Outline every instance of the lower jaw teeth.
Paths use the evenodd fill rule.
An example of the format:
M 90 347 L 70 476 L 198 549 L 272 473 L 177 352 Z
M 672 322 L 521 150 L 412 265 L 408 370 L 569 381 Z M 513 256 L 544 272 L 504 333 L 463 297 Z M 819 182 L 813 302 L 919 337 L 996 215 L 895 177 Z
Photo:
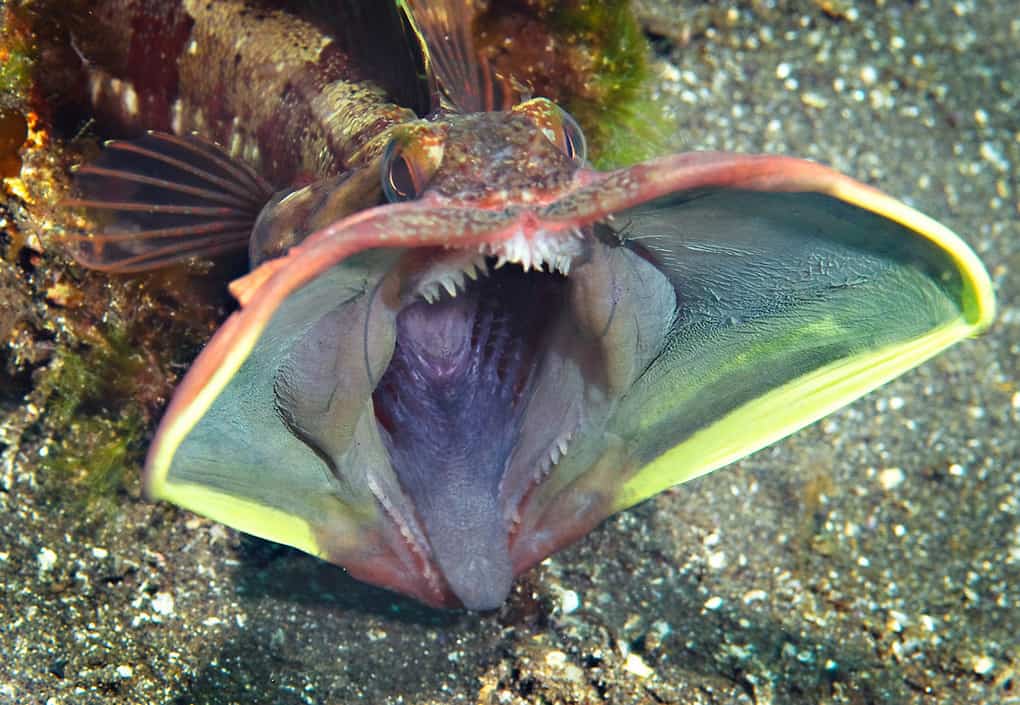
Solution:
M 543 473 L 546 472 L 558 463 L 566 455 L 573 432 L 567 432 L 560 435 L 553 444 L 543 468 L 542 469 Z

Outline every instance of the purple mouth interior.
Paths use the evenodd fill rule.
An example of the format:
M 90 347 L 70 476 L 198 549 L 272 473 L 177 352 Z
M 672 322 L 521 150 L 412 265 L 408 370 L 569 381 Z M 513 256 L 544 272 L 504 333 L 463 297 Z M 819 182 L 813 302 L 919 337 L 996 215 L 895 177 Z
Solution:
M 453 592 L 471 609 L 495 608 L 504 600 L 513 577 L 508 544 L 509 528 L 499 501 L 500 485 L 519 436 L 532 382 L 541 363 L 542 339 L 566 293 L 566 278 L 557 275 L 524 271 L 509 265 L 469 285 L 467 290 L 430 304 L 420 300 L 407 306 L 398 314 L 396 344 L 392 360 L 373 395 L 375 413 L 396 475 L 419 515 L 434 556 Z

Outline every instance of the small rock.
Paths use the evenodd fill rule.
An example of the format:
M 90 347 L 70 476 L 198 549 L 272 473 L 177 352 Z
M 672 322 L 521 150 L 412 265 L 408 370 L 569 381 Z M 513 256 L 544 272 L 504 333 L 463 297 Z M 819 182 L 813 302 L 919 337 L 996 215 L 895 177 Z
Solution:
M 654 672 L 640 656 L 634 653 L 628 655 L 624 664 L 624 669 L 640 678 L 647 678 L 655 674 Z
M 45 548 L 40 549 L 37 555 L 37 559 L 39 566 L 39 570 L 42 572 L 47 572 L 51 570 L 57 561 L 57 554 L 46 546 Z
M 158 592 L 152 599 L 152 609 L 157 613 L 164 616 L 168 616 L 173 614 L 175 608 L 174 597 L 168 592 Z
M 982 676 L 986 676 L 992 673 L 995 668 L 995 661 L 987 655 L 976 656 L 971 667 L 975 673 Z
M 723 603 L 723 598 L 716 596 L 714 596 L 707 599 L 703 605 L 705 609 L 714 611 L 719 609 Z
M 878 480 L 883 489 L 887 491 L 893 490 L 901 484 L 905 479 L 905 475 L 901 468 L 895 467 L 882 470 L 878 474 Z
M 545 657 L 545 661 L 547 665 L 553 668 L 558 668 L 562 666 L 566 663 L 566 654 L 563 652 L 558 650 L 554 650 L 547 653 Z
M 572 590 L 564 590 L 560 595 L 560 610 L 562 614 L 570 614 L 577 610 L 580 606 L 580 599 L 578 593 Z

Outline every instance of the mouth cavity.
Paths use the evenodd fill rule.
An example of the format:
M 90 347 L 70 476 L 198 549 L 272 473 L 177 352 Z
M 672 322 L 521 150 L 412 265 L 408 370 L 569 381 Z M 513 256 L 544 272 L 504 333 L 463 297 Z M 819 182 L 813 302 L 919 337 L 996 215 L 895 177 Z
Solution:
M 568 541 L 580 513 L 609 498 L 609 488 L 588 488 L 585 502 L 553 504 L 603 451 L 607 439 L 603 430 L 620 399 L 662 350 L 675 319 L 677 296 L 668 279 L 650 262 L 626 249 L 591 237 L 569 262 L 569 277 L 551 260 L 509 263 L 460 251 L 411 251 L 381 277 L 372 294 L 347 299 L 309 325 L 282 360 L 274 380 L 276 412 L 292 433 L 324 461 L 342 497 L 361 491 L 372 494 L 404 541 L 396 552 L 422 562 L 431 592 L 457 598 L 469 610 L 498 608 L 509 592 L 514 575 Z
M 559 274 L 524 270 L 516 264 L 498 268 L 489 260 L 486 277 L 461 280 L 433 296 L 414 299 L 399 312 L 396 323 L 396 342 L 390 363 L 373 394 L 374 410 L 384 444 L 402 488 L 415 508 L 434 557 L 450 588 L 469 609 L 491 609 L 503 603 L 513 577 L 507 515 L 499 494 L 515 449 L 520 443 L 527 409 L 546 353 L 549 334 L 567 300 L 567 279 Z M 565 444 L 553 445 L 558 459 L 565 450 Z

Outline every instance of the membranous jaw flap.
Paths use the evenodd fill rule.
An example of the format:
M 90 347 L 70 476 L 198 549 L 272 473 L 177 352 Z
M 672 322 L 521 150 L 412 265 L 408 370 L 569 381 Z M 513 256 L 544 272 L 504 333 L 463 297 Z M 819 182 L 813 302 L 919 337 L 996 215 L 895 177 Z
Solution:
M 355 576 L 437 605 L 491 608 L 503 601 L 513 577 L 573 540 L 613 512 L 746 455 L 839 407 L 988 325 L 995 309 L 988 276 L 973 253 L 949 230 L 882 194 L 818 165 L 791 159 L 718 154 L 677 155 L 608 174 L 584 172 L 557 197 L 501 212 L 424 199 L 377 208 L 312 235 L 282 258 L 263 265 L 240 310 L 214 338 L 181 385 L 149 457 L 147 485 L 150 492 L 254 534 L 300 547 L 348 568 Z M 548 243 L 566 233 L 578 244 L 565 275 L 546 258 L 541 271 L 512 256 L 515 238 Z

